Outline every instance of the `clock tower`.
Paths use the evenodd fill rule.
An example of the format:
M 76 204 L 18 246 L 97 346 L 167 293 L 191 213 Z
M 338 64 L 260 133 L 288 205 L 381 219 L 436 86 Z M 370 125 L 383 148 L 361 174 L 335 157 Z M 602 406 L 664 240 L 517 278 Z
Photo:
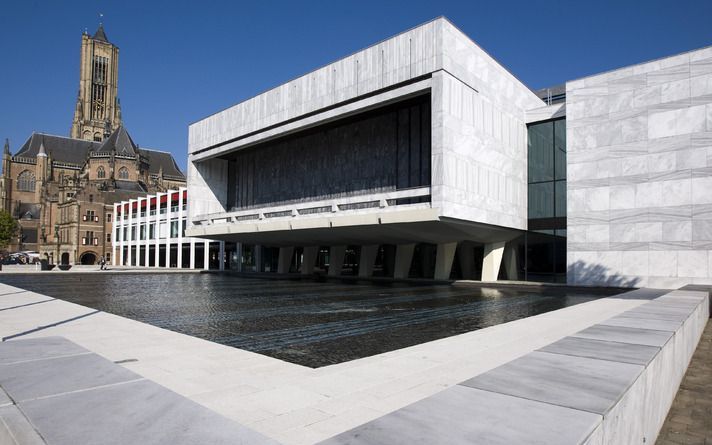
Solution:
M 82 35 L 79 90 L 70 134 L 72 138 L 96 141 L 102 141 L 121 125 L 121 113 L 119 100 L 117 95 L 118 89 L 118 62 L 119 48 L 109 42 L 101 23 L 92 37 L 86 31 Z

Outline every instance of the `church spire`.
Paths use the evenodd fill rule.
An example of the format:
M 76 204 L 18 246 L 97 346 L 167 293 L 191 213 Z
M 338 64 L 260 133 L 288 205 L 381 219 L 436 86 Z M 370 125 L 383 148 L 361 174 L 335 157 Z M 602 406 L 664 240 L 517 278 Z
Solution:
M 7 138 L 6 137 L 4 147 L 3 154 L 10 155 L 10 150 L 9 139 Z
M 103 23 L 100 23 L 98 28 L 97 30 L 92 37 L 95 40 L 101 41 L 106 43 L 110 43 L 106 35 L 104 30 Z

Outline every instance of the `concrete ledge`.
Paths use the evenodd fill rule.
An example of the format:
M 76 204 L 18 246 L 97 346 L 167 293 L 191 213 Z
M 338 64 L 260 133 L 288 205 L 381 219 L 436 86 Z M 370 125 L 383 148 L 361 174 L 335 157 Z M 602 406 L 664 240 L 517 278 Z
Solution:
M 705 292 L 677 290 L 667 293 L 639 306 L 429 397 L 327 440 L 322 444 L 400 444 L 445 442 L 451 444 L 479 443 L 498 444 L 525 443 L 606 445 L 615 444 L 654 443 L 677 391 L 709 316 L 709 295 Z

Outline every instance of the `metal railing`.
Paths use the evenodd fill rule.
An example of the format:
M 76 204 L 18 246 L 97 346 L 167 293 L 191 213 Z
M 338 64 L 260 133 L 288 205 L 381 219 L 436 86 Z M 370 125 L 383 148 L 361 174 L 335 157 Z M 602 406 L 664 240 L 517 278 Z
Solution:
M 398 201 L 420 198 L 431 197 L 431 187 L 418 187 L 390 192 L 379 193 L 315 201 L 311 201 L 252 209 L 201 215 L 193 218 L 193 225 L 208 225 L 224 223 L 230 223 L 268 219 L 289 218 L 305 215 L 316 215 L 324 213 L 339 214 L 375 209 L 381 209 L 413 204 L 402 204 Z M 423 205 L 423 201 L 415 204 Z

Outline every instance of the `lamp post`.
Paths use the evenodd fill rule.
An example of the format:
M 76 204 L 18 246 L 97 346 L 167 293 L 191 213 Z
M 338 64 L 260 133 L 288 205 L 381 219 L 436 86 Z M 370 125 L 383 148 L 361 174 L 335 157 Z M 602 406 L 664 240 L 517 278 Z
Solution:
M 60 243 L 59 228 L 59 224 L 55 224 L 54 228 L 55 230 L 55 239 L 57 247 L 57 249 L 56 264 L 60 265 Z

